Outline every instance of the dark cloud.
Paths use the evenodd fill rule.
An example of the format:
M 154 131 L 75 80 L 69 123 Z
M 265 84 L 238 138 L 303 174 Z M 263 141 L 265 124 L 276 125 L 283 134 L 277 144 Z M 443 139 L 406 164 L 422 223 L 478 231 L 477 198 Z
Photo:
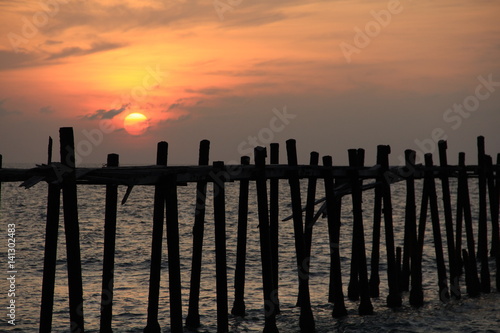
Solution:
M 112 109 L 110 110 L 100 109 L 91 114 L 86 115 L 82 117 L 82 119 L 89 120 L 94 120 L 111 119 L 118 115 L 124 111 L 128 108 L 129 104 L 121 105 L 123 106 L 119 109 Z
M 121 44 L 104 42 L 97 43 L 93 43 L 89 49 L 83 49 L 79 47 L 73 47 L 65 48 L 61 51 L 53 54 L 48 57 L 47 60 L 52 60 L 57 59 L 74 56 L 82 56 L 95 53 L 114 49 L 119 48 L 125 46 Z
M 0 50 L 0 71 L 9 70 L 17 68 L 26 67 L 32 67 L 41 60 L 40 56 L 36 54 L 30 54 L 22 52 L 17 52 L 6 50 Z
M 5 107 L 4 106 L 5 103 L 7 99 L 4 99 L 0 100 L 0 115 L 8 115 L 21 114 L 21 112 L 17 110 L 10 110 Z
M 206 95 L 217 95 L 223 93 L 229 92 L 230 91 L 229 89 L 213 87 L 207 87 L 207 88 L 195 90 L 193 89 L 186 89 L 185 91 L 189 93 L 194 93 Z

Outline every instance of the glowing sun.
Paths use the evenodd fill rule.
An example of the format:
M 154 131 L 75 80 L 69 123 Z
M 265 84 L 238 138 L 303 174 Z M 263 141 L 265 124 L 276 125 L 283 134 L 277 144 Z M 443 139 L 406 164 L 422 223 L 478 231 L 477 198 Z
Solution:
M 137 136 L 142 134 L 146 132 L 149 126 L 149 119 L 144 115 L 140 113 L 132 113 L 127 116 L 126 117 L 124 121 L 124 127 L 125 129 L 129 134 Z

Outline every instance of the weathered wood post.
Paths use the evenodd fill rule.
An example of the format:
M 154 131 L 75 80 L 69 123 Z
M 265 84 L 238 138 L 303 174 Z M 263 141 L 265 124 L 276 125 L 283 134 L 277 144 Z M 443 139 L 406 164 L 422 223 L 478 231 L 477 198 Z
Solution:
M 305 217 L 304 239 L 305 245 L 306 257 L 311 258 L 312 237 L 314 222 L 314 214 L 316 189 L 317 181 L 317 177 L 308 177 L 308 185 L 306 202 Z M 317 166 L 319 162 L 319 154 L 316 152 L 310 152 L 310 166 Z M 301 297 L 299 293 L 296 305 L 300 307 L 300 301 Z
M 324 169 L 323 174 L 325 190 L 328 228 L 330 243 L 330 259 L 331 263 L 330 276 L 329 301 L 333 303 L 332 317 L 339 318 L 347 315 L 347 311 L 345 306 L 342 282 L 340 252 L 340 206 L 341 198 L 335 197 L 334 186 L 332 164 L 332 156 L 324 156 L 323 161 Z
M 144 330 L 145 333 L 160 333 L 161 329 L 158 320 L 158 314 L 159 298 L 161 275 L 162 248 L 165 200 L 166 191 L 165 184 L 165 179 L 160 179 L 155 186 L 153 217 L 153 228 L 152 235 L 151 258 L 150 279 L 149 288 L 147 325 Z M 168 143 L 163 141 L 158 143 L 157 148 L 157 152 L 156 165 L 161 166 L 166 166 L 168 157 Z
M 227 178 L 226 172 L 224 170 L 224 162 L 220 161 L 213 162 L 214 201 L 213 199 L 214 209 L 215 237 L 216 271 L 217 315 L 217 333 L 224 333 L 229 331 L 228 324 L 228 302 L 227 279 L 226 256 L 226 248 L 225 203 L 225 182 Z
M 491 222 L 492 228 L 491 249 L 490 256 L 497 257 L 499 238 L 499 200 L 497 191 L 495 185 L 495 176 L 493 170 L 493 163 L 491 155 L 486 155 L 485 157 L 486 179 L 487 177 L 488 190 L 490 206 Z
M 196 197 L 195 216 L 193 230 L 193 247 L 191 269 L 189 304 L 188 313 L 186 319 L 186 326 L 189 328 L 194 329 L 200 326 L 199 304 L 200 286 L 201 277 L 202 255 L 206 205 L 206 198 L 207 180 L 201 180 L 197 182 L 196 191 Z M 200 142 L 199 153 L 199 160 L 198 164 L 201 166 L 205 166 L 209 164 L 209 155 L 210 143 L 207 139 Z
M 429 196 L 433 234 L 436 258 L 438 277 L 439 294 L 441 302 L 446 302 L 450 299 L 448 288 L 446 272 L 446 268 L 444 260 L 444 256 L 442 246 L 442 242 L 439 217 L 439 212 L 436 189 L 434 177 L 432 170 L 426 170 L 425 175 L 425 181 L 427 181 L 429 185 Z M 425 167 L 431 169 L 433 166 L 432 154 L 425 154 Z
M 402 291 L 409 291 L 409 286 L 411 271 L 410 267 L 411 267 L 417 242 L 416 214 L 415 193 L 415 164 L 416 152 L 412 150 L 405 150 L 405 167 L 404 176 L 406 184 L 405 224 L 403 256 L 400 287 Z
M 448 167 L 447 154 L 447 142 L 442 140 L 438 142 L 440 165 L 443 169 L 440 176 L 442 185 L 443 204 L 444 210 L 446 233 L 449 266 L 450 278 L 450 290 L 454 298 L 459 299 L 461 298 L 461 294 L 459 284 L 459 277 L 457 261 L 457 256 L 455 252 L 453 221 L 449 180 L 448 171 L 445 169 Z
M 275 306 L 276 314 L 280 314 L 279 289 L 279 185 L 280 179 L 274 178 L 270 180 L 269 200 L 270 202 L 270 228 L 271 250 L 273 270 L 273 279 L 276 305 Z M 279 164 L 279 143 L 270 143 L 270 163 L 275 165 Z
M 118 186 L 114 184 L 108 184 L 106 187 L 105 212 L 104 234 L 103 269 L 102 281 L 101 304 L 100 332 L 112 332 L 112 309 L 113 303 L 114 281 L 115 248 L 116 240 L 116 227 L 117 213 L 118 191 Z M 107 167 L 117 167 L 119 164 L 119 155 L 115 154 L 109 154 L 107 157 Z
M 294 231 L 296 254 L 299 283 L 299 296 L 301 296 L 300 303 L 301 310 L 300 315 L 300 324 L 301 332 L 315 332 L 315 324 L 310 302 L 309 283 L 309 267 L 310 259 L 307 255 L 304 239 L 304 226 L 302 216 L 300 185 L 299 179 L 296 170 L 290 170 L 289 179 L 293 216 Z M 288 158 L 288 165 L 293 168 L 298 166 L 296 147 L 296 141 L 292 139 L 286 141 L 287 154 Z
M 67 259 L 70 315 L 71 327 L 71 331 L 77 331 L 84 332 L 83 297 L 82 274 L 80 244 L 78 213 L 77 192 L 75 166 L 75 145 L 74 141 L 73 128 L 69 127 L 64 127 L 60 129 L 60 151 L 61 163 L 71 170 L 64 178 L 62 186 L 63 200 L 64 222 L 66 241 Z
M 359 292 L 360 302 L 358 310 L 360 315 L 368 315 L 373 314 L 373 307 L 370 300 L 368 280 L 364 234 L 364 230 L 362 212 L 362 195 L 361 182 L 358 171 L 356 169 L 348 170 L 351 179 L 353 212 L 353 251 L 352 256 L 356 258 L 355 263 L 357 267 L 355 274 L 359 276 Z M 349 161 L 350 167 L 356 168 L 361 167 L 363 163 L 364 151 L 349 149 Z
M 278 332 L 276 325 L 276 310 L 275 297 L 273 289 L 274 285 L 273 281 L 272 262 L 269 229 L 269 220 L 267 194 L 267 180 L 265 174 L 265 160 L 267 153 L 265 147 L 256 147 L 254 151 L 256 171 L 256 183 L 258 208 L 261 255 L 262 272 L 265 315 L 265 327 L 263 332 Z
M 465 257 L 463 257 L 466 274 L 466 282 L 469 281 L 467 285 L 467 292 L 470 297 L 474 297 L 480 295 L 480 283 L 477 270 L 477 265 L 475 253 L 475 243 L 472 222 L 472 218 L 470 200 L 468 185 L 467 174 L 465 163 L 465 153 L 459 153 L 459 165 L 460 169 L 459 174 L 457 200 L 459 209 L 463 211 L 464 220 L 466 232 L 467 246 L 467 251 L 463 250 L 462 253 L 467 255 L 467 261 Z M 467 271 L 469 274 L 469 278 L 467 278 Z
M 165 204 L 166 210 L 166 222 L 167 238 L 169 282 L 171 332 L 183 332 L 182 303 L 181 269 L 180 262 L 180 244 L 178 214 L 177 179 L 176 174 L 166 176 L 166 200 Z
M 486 184 L 487 186 L 485 167 L 485 144 L 483 135 L 477 138 L 478 154 L 478 168 L 479 200 L 478 238 L 477 258 L 481 261 L 481 269 L 480 273 L 481 277 L 480 281 L 481 285 L 481 292 L 486 293 L 490 293 L 490 276 L 488 260 L 488 253 L 487 220 L 487 191 Z
M 54 301 L 55 276 L 56 270 L 57 248 L 59 223 L 60 205 L 60 196 L 61 188 L 59 183 L 55 180 L 48 185 L 47 211 L 44 254 L 44 263 L 42 289 L 42 293 L 40 319 L 40 332 L 51 332 L 52 328 L 53 307 Z M 51 164 L 52 146 L 52 138 L 49 138 L 49 145 L 48 164 Z M 0 169 L 1 167 L 1 156 L 0 154 Z
M 362 209 L 360 195 L 361 197 L 361 184 L 358 183 L 358 173 L 353 170 L 348 170 L 350 184 L 351 184 L 352 191 L 351 195 L 353 208 L 353 222 L 351 244 L 351 253 L 350 276 L 348 287 L 348 299 L 352 301 L 358 301 L 360 292 L 359 277 L 359 273 L 360 261 L 358 249 L 360 245 L 360 239 L 358 239 L 360 233 L 355 229 L 359 227 L 359 221 L 356 219 L 363 218 L 357 214 L 356 209 Z M 349 149 L 348 152 L 349 164 L 350 168 L 354 168 L 358 166 L 358 158 L 356 149 Z M 358 204 L 357 200 L 360 200 Z
M 401 294 L 399 288 L 398 273 L 396 269 L 395 254 L 394 240 L 391 193 L 389 180 L 387 176 L 390 176 L 389 163 L 390 146 L 378 145 L 378 152 L 381 156 L 381 170 L 383 177 L 381 187 L 383 205 L 384 225 L 386 242 L 387 262 L 387 270 L 389 289 L 389 294 L 387 297 L 387 307 L 397 307 L 401 306 L 402 302 Z
M 236 316 L 245 316 L 245 309 L 244 294 L 245 288 L 246 258 L 247 236 L 248 208 L 249 179 L 242 179 L 240 182 L 238 210 L 238 225 L 237 248 L 237 254 L 235 274 L 234 284 L 235 290 L 235 297 L 231 313 Z M 241 165 L 249 165 L 250 161 L 250 157 L 244 155 L 241 159 Z
M 380 251 L 381 222 L 382 220 L 382 188 L 383 174 L 381 171 L 380 174 L 376 179 L 376 183 L 374 190 L 374 201 L 373 228 L 372 239 L 371 266 L 369 285 L 370 297 L 379 297 L 380 293 L 379 291 L 380 279 L 379 273 Z M 382 169 L 382 158 L 381 149 L 379 148 L 377 152 L 377 157 L 376 164 Z

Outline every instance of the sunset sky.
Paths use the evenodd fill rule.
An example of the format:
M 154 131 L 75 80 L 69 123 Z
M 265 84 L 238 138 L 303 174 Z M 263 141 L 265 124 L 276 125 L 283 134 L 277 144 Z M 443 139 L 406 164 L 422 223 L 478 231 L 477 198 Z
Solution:
M 155 160 L 156 142 L 169 141 L 169 161 L 173 164 L 196 164 L 200 139 L 211 139 L 211 160 L 237 161 L 255 145 L 267 145 L 270 141 L 283 143 L 281 162 L 286 161 L 284 143 L 288 138 L 296 138 L 301 163 L 307 163 L 309 151 L 316 150 L 322 155 L 332 155 L 336 164 L 346 164 L 348 148 L 366 148 L 368 164 L 374 164 L 377 144 L 392 145 L 391 164 L 399 164 L 398 157 L 408 148 L 426 152 L 433 149 L 435 139 L 448 138 L 451 163 L 456 163 L 458 151 L 466 151 L 470 162 L 476 163 L 476 136 L 485 135 L 487 153 L 495 154 L 500 151 L 500 2 L 492 0 L 311 1 L 209 0 L 203 1 L 181 0 L 113 0 L 89 1 L 59 0 L 27 1 L 0 0 L 0 150 L 5 164 L 18 162 L 45 163 L 48 136 L 58 139 L 58 127 L 74 126 L 80 165 L 105 162 L 107 153 L 120 153 L 122 164 L 152 164 Z M 148 118 L 144 134 L 133 135 L 124 129 L 125 116 L 140 112 Z

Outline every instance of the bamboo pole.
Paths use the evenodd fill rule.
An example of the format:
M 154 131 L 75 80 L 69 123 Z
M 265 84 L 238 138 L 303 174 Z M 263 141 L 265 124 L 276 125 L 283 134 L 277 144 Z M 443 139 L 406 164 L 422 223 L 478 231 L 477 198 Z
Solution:
M 60 147 L 61 163 L 72 170 L 64 179 L 62 187 L 63 199 L 64 222 L 66 239 L 68 278 L 70 319 L 72 331 L 78 330 L 84 333 L 83 296 L 82 275 L 80 245 L 78 214 L 77 191 L 75 169 L 75 148 L 73 132 L 73 128 L 69 127 L 60 128 Z
M 333 303 L 332 317 L 337 318 L 343 317 L 347 315 L 347 311 L 345 306 L 342 282 L 340 254 L 340 208 L 341 198 L 335 196 L 334 189 L 334 184 L 332 172 L 332 160 L 331 156 L 323 156 L 323 164 L 326 168 L 323 174 L 325 190 L 328 229 L 330 241 L 330 268 L 329 301 Z
M 478 238 L 477 258 L 480 260 L 481 264 L 480 276 L 481 292 L 486 293 L 490 293 L 490 276 L 488 260 L 488 253 L 487 220 L 487 184 L 485 168 L 485 144 L 483 135 L 477 138 L 478 154 L 478 168 L 479 200 Z
M 160 333 L 161 329 L 158 320 L 159 294 L 160 290 L 162 251 L 163 229 L 164 222 L 165 194 L 166 190 L 164 180 L 162 178 L 155 186 L 153 217 L 152 243 L 151 250 L 151 260 L 150 277 L 148 303 L 148 310 L 147 325 L 144 330 L 145 333 Z M 157 148 L 157 152 L 156 165 L 163 166 L 167 165 L 168 153 L 168 143 L 163 141 L 158 143 Z
M 415 248 L 417 245 L 416 237 L 417 233 L 416 222 L 415 188 L 415 177 L 414 179 L 415 161 L 416 153 L 412 150 L 405 150 L 405 163 L 407 175 L 405 173 L 406 191 L 405 218 L 403 260 L 401 274 L 401 281 L 400 285 L 401 291 L 409 291 L 409 286 L 411 271 L 411 261 L 414 256 Z
M 376 178 L 377 184 L 374 189 L 374 214 L 372 240 L 371 267 L 369 285 L 370 297 L 379 297 L 380 293 L 379 291 L 380 279 L 379 273 L 380 251 L 381 222 L 382 220 L 382 189 L 381 185 L 383 176 L 381 175 Z M 382 163 L 382 156 L 380 148 L 377 153 L 377 159 L 376 164 L 380 166 Z
M 488 189 L 489 199 L 490 205 L 491 223 L 492 227 L 491 250 L 490 255 L 495 258 L 498 251 L 499 237 L 499 200 L 497 191 L 495 185 L 495 179 L 493 171 L 493 163 L 491 155 L 485 155 L 485 162 L 486 174 Z
M 200 326 L 199 303 L 201 277 L 202 257 L 205 219 L 207 180 L 197 181 L 195 216 L 193 230 L 193 247 L 191 267 L 190 289 L 188 313 L 186 319 L 186 325 L 188 328 L 195 329 Z M 199 160 L 198 164 L 201 166 L 205 166 L 209 164 L 209 155 L 210 143 L 207 139 L 200 142 L 199 153 Z
M 106 188 L 104 238 L 103 269 L 102 282 L 101 305 L 100 332 L 112 332 L 112 316 L 113 298 L 115 253 L 116 235 L 117 206 L 118 200 L 118 186 L 110 183 Z M 109 154 L 107 157 L 107 167 L 117 167 L 119 164 L 119 155 L 115 154 Z
M 42 289 L 42 293 L 39 332 L 51 332 L 52 326 L 56 266 L 59 222 L 61 188 L 59 184 L 48 183 L 47 213 L 45 237 L 44 258 L 44 263 Z M 48 164 L 51 164 L 52 148 L 52 138 L 49 138 L 48 160 Z M 1 167 L 1 154 L 0 156 L 0 169 Z
M 261 147 L 256 147 L 254 152 L 256 169 L 256 180 L 259 222 L 259 229 L 261 253 L 262 274 L 265 314 L 265 327 L 263 332 L 278 332 L 276 325 L 276 305 L 274 301 L 273 281 L 272 260 L 270 243 L 268 206 L 267 193 L 267 182 L 265 174 L 265 160 L 267 153 L 265 148 Z
M 235 298 L 231 312 L 234 316 L 245 316 L 245 309 L 244 295 L 245 287 L 246 259 L 247 237 L 248 207 L 249 179 L 240 180 L 240 185 L 238 209 L 238 225 L 237 248 L 237 260 L 236 264 L 234 285 L 235 289 Z M 249 165 L 250 161 L 250 157 L 244 155 L 241 159 L 241 165 Z
M 216 270 L 216 282 L 217 304 L 217 333 L 224 333 L 229 331 L 228 324 L 228 303 L 227 280 L 226 255 L 225 200 L 225 184 L 223 178 L 214 179 L 214 211 L 215 233 Z M 224 163 L 220 161 L 213 162 L 213 170 L 216 175 L 221 173 L 224 167 Z
M 299 179 L 295 172 L 291 172 L 289 180 L 291 195 L 296 254 L 299 283 L 299 287 L 300 305 L 301 309 L 299 322 L 301 332 L 315 332 L 315 324 L 310 302 L 309 283 L 309 269 L 310 259 L 307 255 L 304 238 L 304 226 L 302 216 L 302 209 L 300 187 Z M 298 165 L 296 147 L 296 141 L 292 139 L 286 141 L 287 154 L 288 158 L 288 165 L 294 167 Z

